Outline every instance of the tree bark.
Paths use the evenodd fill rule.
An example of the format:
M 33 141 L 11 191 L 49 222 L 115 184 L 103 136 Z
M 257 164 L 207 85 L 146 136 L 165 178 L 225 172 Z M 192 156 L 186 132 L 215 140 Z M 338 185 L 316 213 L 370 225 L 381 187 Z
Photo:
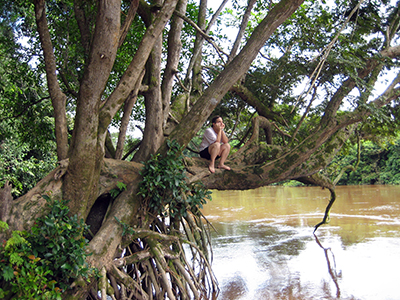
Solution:
M 142 73 L 142 77 L 141 75 L 138 80 L 134 89 L 128 97 L 124 105 L 123 114 L 121 121 L 118 138 L 115 158 L 117 159 L 121 159 L 123 154 L 124 147 L 126 138 L 126 134 L 128 127 L 132 111 L 137 99 L 141 85 L 144 73 L 145 73 L 143 69 Z
M 12 206 L 12 205 L 13 198 L 11 192 L 12 188 L 12 185 L 8 182 L 10 181 L 6 181 L 4 185 L 0 190 L 0 221 L 7 222 Z
M 205 35 L 201 34 L 196 38 L 192 56 L 189 63 L 184 82 L 188 83 L 191 73 L 192 73 L 195 62 L 198 58 L 198 57 L 201 53 L 204 40 L 204 36 Z M 204 34 L 207 35 L 210 31 L 212 27 L 215 23 L 216 22 L 218 17 L 222 10 L 225 6 L 228 1 L 229 0 L 223 0 L 221 4 L 211 19 Z
M 146 113 L 145 126 L 142 142 L 138 151 L 134 157 L 134 160 L 138 162 L 145 161 L 150 157 L 150 155 L 155 153 L 163 141 L 163 106 L 160 86 L 161 66 L 162 44 L 162 37 L 160 36 L 154 45 L 147 63 L 145 79 L 149 89 L 144 93 Z
M 122 43 L 140 2 L 133 0 L 122 29 L 120 28 L 121 0 L 100 0 L 93 42 L 88 39 L 90 33 L 80 1 L 75 2 L 76 17 L 80 28 L 82 43 L 89 55 L 79 91 L 73 136 L 69 154 L 69 161 L 65 160 L 26 195 L 14 201 L 0 195 L 0 204 L 4 205 L 0 217 L 9 211 L 7 221 L 12 229 L 29 229 L 35 220 L 45 213 L 43 194 L 52 190 L 52 198 L 70 200 L 70 213 L 85 219 L 91 209 L 97 209 L 95 202 L 99 197 L 109 197 L 111 190 L 116 188 L 118 182 L 123 182 L 128 187 L 115 200 L 89 245 L 92 256 L 88 257 L 91 265 L 116 276 L 122 276 L 116 266 L 115 258 L 128 242 L 122 238 L 122 227 L 118 220 L 131 227 L 139 227 L 148 216 L 140 208 L 142 199 L 137 196 L 138 185 L 141 181 L 141 164 L 104 158 L 107 129 L 112 119 L 125 102 L 127 110 L 125 115 L 128 119 L 133 104 L 125 100 L 140 84 L 146 66 L 146 76 L 149 89 L 145 94 L 146 114 L 146 127 L 141 147 L 135 159 L 144 161 L 158 149 L 163 139 L 163 126 L 168 115 L 173 81 L 176 72 L 181 45 L 179 38 L 183 21 L 179 18 L 174 19 L 169 34 L 168 58 L 163 84 L 160 86 L 162 33 L 179 0 L 166 0 L 163 4 L 151 7 L 141 1 L 142 6 L 150 9 L 145 13 L 155 13 L 154 19 L 144 18 L 148 27 L 135 55 L 112 94 L 103 102 L 101 98 L 113 67 L 118 48 Z M 246 90 L 236 84 L 248 70 L 252 62 L 271 34 L 302 4 L 302 0 L 281 0 L 269 13 L 254 31 L 245 47 L 236 55 L 236 45 L 232 51 L 234 57 L 211 85 L 203 93 L 202 86 L 195 84 L 197 75 L 193 76 L 193 86 L 200 96 L 194 106 L 173 131 L 169 137 L 184 146 L 192 139 L 227 92 L 232 89 L 256 108 L 259 114 L 269 118 L 258 117 L 254 119 L 254 134 L 244 147 L 229 157 L 228 164 L 233 170 L 218 170 L 213 174 L 209 173 L 207 160 L 199 158 L 186 159 L 188 182 L 200 180 L 210 189 L 246 189 L 259 187 L 289 179 L 322 185 L 331 189 L 331 185 L 315 175 L 330 162 L 332 158 L 353 131 L 353 125 L 370 113 L 361 107 L 353 113 L 338 117 L 336 113 L 343 98 L 355 85 L 350 79 L 328 105 L 321 125 L 313 129 L 309 136 L 300 142 L 296 141 L 286 148 L 272 144 L 272 120 L 284 121 L 275 116 Z M 65 97 L 57 82 L 54 55 L 44 13 L 44 0 L 34 0 L 36 17 L 45 59 L 49 88 L 56 113 L 65 117 Z M 379 107 L 400 96 L 400 89 L 395 87 L 400 81 L 399 76 L 384 94 L 372 103 Z M 194 53 L 200 53 L 206 23 L 199 22 L 200 29 Z M 360 77 L 369 75 L 381 62 L 371 60 L 359 74 Z M 268 145 L 258 144 L 259 128 L 267 129 Z M 88 292 L 86 288 L 71 290 L 71 298 L 80 298 Z M 400 47 L 386 48 L 382 55 L 398 55 Z M 186 0 L 181 0 L 178 9 L 180 13 L 185 12 Z M 161 254 L 159 265 L 168 268 Z M 166 285 L 165 290 L 173 298 L 173 291 Z M 164 153 L 166 149 L 166 142 L 158 151 Z M 62 120 L 56 119 L 57 126 L 63 127 Z M 127 285 L 135 289 L 133 278 Z M 145 249 L 142 254 L 146 256 L 153 255 Z M 199 64 L 194 73 L 199 74 L 201 70 Z M 67 157 L 60 149 L 59 157 Z M 154 276 L 161 274 L 166 278 L 166 274 L 154 272 Z M 121 158 L 121 144 L 117 156 Z M 245 27 L 245 17 L 240 33 Z M 196 295 L 196 287 L 191 290 Z M 200 15 L 200 21 L 206 16 Z M 193 54 L 194 62 L 197 54 Z
M 197 30 L 194 48 L 194 52 L 198 51 L 199 55 L 197 57 L 193 57 L 193 63 L 191 89 L 194 95 L 201 95 L 203 91 L 203 85 L 202 68 L 201 64 L 202 60 L 201 51 L 202 53 L 203 38 L 200 32 Z M 199 10 L 197 24 L 198 27 L 203 33 L 206 27 L 206 16 L 208 0 L 200 0 Z M 186 108 L 189 109 L 189 107 Z
M 64 184 L 64 199 L 71 200 L 70 207 L 71 214 L 76 214 L 85 219 L 90 209 L 96 198 L 97 189 L 102 159 L 105 152 L 103 138 L 103 144 L 99 143 L 99 111 L 101 98 L 115 60 L 119 40 L 120 20 L 120 1 L 116 0 L 109 1 L 101 0 L 98 6 L 98 17 L 96 21 L 96 27 L 88 64 L 85 70 L 81 83 L 77 101 L 77 107 L 74 127 L 69 154 L 69 165 Z M 100 133 L 105 136 L 106 131 Z
M 75 18 L 77 22 L 79 29 L 81 37 L 81 42 L 83 49 L 84 47 L 85 56 L 88 57 L 90 52 L 90 45 L 91 37 L 89 21 L 86 17 L 84 8 L 85 4 L 86 3 L 82 0 L 76 0 L 78 1 L 74 1 L 74 6 Z
M 120 47 L 123 43 L 130 28 L 136 14 L 137 10 L 139 6 L 139 0 L 132 0 L 126 17 L 121 28 L 120 33 L 119 43 L 118 47 Z
M 164 128 L 165 128 L 170 111 L 170 107 L 172 92 L 173 85 L 175 77 L 178 72 L 178 66 L 182 47 L 181 36 L 183 25 L 183 21 L 180 17 L 173 16 L 168 36 L 168 48 L 167 63 L 164 72 L 161 88 L 163 108 L 163 124 Z M 176 11 L 181 14 L 185 14 L 187 5 L 187 0 L 180 0 L 177 6 Z
M 148 27 L 136 53 L 120 80 L 116 87 L 101 108 L 101 124 L 100 128 L 105 131 L 114 115 L 121 107 L 131 91 L 133 90 L 136 83 L 141 75 L 155 42 L 161 34 L 175 9 L 178 0 L 166 0 L 162 8 L 153 23 Z
M 62 92 L 57 79 L 57 75 L 56 60 L 53 52 L 53 48 L 46 17 L 45 4 L 45 0 L 34 0 L 35 10 L 37 29 L 42 47 L 45 64 L 47 83 L 54 111 L 57 152 L 57 156 L 59 161 L 67 158 L 68 150 L 68 138 L 66 112 L 66 95 Z
M 259 115 L 271 120 L 279 122 L 281 124 L 285 124 L 285 123 L 282 117 L 274 113 L 259 99 L 248 89 L 242 84 L 238 82 L 238 83 L 234 84 L 230 90 L 230 91 L 235 93 L 237 95 L 244 101 L 255 109 Z

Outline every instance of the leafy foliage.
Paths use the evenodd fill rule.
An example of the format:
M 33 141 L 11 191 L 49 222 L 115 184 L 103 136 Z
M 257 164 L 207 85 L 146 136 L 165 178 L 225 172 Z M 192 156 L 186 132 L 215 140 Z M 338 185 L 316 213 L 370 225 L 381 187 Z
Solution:
M 1 3 L 0 8 L 3 14 L 0 23 L 0 54 L 2 58 L 0 64 L 0 186 L 6 181 L 10 181 L 13 186 L 12 195 L 16 197 L 27 192 L 54 167 L 55 159 L 55 150 L 54 121 L 51 103 L 44 89 L 44 79 L 43 74 L 40 70 L 33 68 L 31 52 L 22 45 L 21 40 L 27 41 L 31 28 L 29 24 L 31 15 L 28 8 L 32 4 L 17 0 L 17 5 L 9 3 Z M 21 19 L 21 15 L 26 16 Z
M 178 218 L 185 217 L 187 213 L 187 209 L 194 210 L 201 207 L 206 203 L 207 199 L 211 199 L 211 192 L 205 189 L 200 182 L 192 185 L 188 185 L 185 180 L 187 178 L 185 174 L 185 168 L 183 162 L 183 157 L 181 153 L 182 147 L 175 141 L 168 141 L 168 150 L 165 156 L 158 154 L 152 156 L 145 164 L 141 173 L 143 179 L 139 186 L 138 194 L 148 201 L 151 212 L 156 215 L 169 216 L 173 218 Z
M 377 144 L 371 141 L 363 141 L 361 145 L 360 161 L 357 168 L 354 170 L 348 170 L 339 181 L 337 185 L 349 185 L 372 184 L 400 184 L 400 178 L 398 171 L 400 164 L 400 138 L 397 138 L 395 142 L 385 147 Z M 357 160 L 357 145 L 352 145 L 335 158 L 327 170 L 332 178 L 336 177 L 342 169 L 349 165 L 353 165 L 354 166 Z
M 94 270 L 88 267 L 86 260 L 87 255 L 85 251 L 87 242 L 83 237 L 83 232 L 87 229 L 82 219 L 78 221 L 77 216 L 68 217 L 69 208 L 66 201 L 52 201 L 49 196 L 44 196 L 50 211 L 46 216 L 37 220 L 30 233 L 13 230 L 11 238 L 4 242 L 0 249 L 0 298 L 11 297 L 22 299 L 61 299 L 61 292 L 69 288 L 70 284 L 77 278 L 87 278 L 94 274 Z M 8 228 L 3 221 L 0 228 Z
M 121 182 L 117 182 L 117 187 L 111 190 L 110 193 L 111 197 L 115 199 L 122 191 L 126 190 L 126 188 L 127 188 L 125 184 Z
M 34 187 L 39 180 L 43 178 L 54 168 L 56 161 L 56 157 L 53 151 L 46 152 L 35 148 L 32 149 L 28 144 L 16 139 L 5 139 L 0 142 L 0 185 L 4 185 L 5 181 L 9 181 L 13 186 L 12 195 L 16 197 L 20 196 Z

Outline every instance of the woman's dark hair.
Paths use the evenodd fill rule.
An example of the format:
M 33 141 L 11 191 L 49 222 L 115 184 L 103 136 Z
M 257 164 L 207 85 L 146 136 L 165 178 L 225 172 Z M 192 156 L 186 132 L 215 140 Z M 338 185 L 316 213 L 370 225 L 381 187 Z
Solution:
M 212 124 L 215 124 L 218 118 L 222 118 L 218 115 L 217 115 L 213 117 L 212 120 Z

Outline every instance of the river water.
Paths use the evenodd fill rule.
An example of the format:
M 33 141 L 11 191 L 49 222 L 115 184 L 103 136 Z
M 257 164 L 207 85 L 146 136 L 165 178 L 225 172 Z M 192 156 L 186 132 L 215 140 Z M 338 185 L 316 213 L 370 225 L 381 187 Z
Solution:
M 217 300 L 300 299 L 350 299 L 381 300 L 400 299 L 399 279 L 400 263 L 400 186 L 346 186 L 336 188 L 337 199 L 331 211 L 331 222 L 327 225 L 323 225 L 313 234 L 314 226 L 321 221 L 330 196 L 329 191 L 316 187 L 267 187 L 246 191 L 213 191 L 212 200 L 204 206 L 203 213 L 216 230 L 212 232 L 213 258 L 212 266 L 220 288 Z

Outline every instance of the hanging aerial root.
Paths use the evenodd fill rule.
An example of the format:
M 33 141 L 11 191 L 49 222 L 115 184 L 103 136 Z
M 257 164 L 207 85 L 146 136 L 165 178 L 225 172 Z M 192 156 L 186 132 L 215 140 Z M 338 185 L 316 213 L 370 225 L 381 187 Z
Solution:
M 159 278 L 161 286 L 163 290 L 163 294 L 166 293 L 169 299 L 173 300 L 176 299 L 171 287 L 170 283 L 170 279 L 168 275 L 169 271 L 168 263 L 166 258 L 166 249 L 163 250 L 161 245 L 158 241 L 151 238 L 146 238 L 146 242 L 150 248 L 150 252 L 152 253 L 152 260 L 155 264 L 156 270 L 156 274 L 155 278 Z M 167 256 L 170 257 L 174 255 L 170 254 Z
M 186 282 L 189 286 L 194 295 L 194 299 L 199 299 L 199 292 L 198 294 L 199 284 L 194 280 L 196 279 L 190 271 L 189 273 L 188 273 L 184 266 L 182 264 L 180 260 L 177 259 L 173 261 L 173 262 L 179 272 L 184 278 Z M 190 278 L 189 274 L 190 272 L 191 277 Z M 196 282 L 196 287 L 195 285 Z
M 325 212 L 323 220 L 315 226 L 314 233 L 315 233 L 318 228 L 322 225 L 324 224 L 328 224 L 330 220 L 330 211 L 336 199 L 336 194 L 334 188 L 329 188 L 331 194 L 331 198 L 325 210 Z
M 113 287 L 117 286 L 119 290 L 114 289 L 115 295 L 124 293 L 126 299 L 171 299 L 177 299 L 181 300 L 192 299 L 197 300 L 210 298 L 218 292 L 218 284 L 210 266 L 208 249 L 210 245 L 208 230 L 202 221 L 200 211 L 193 212 L 189 211 L 184 217 L 178 219 L 170 218 L 158 218 L 153 220 L 144 228 L 128 228 L 124 224 L 126 233 L 121 246 L 123 256 L 110 262 L 107 268 L 107 278 L 115 280 Z
M 135 299 L 142 300 L 147 300 L 149 299 L 149 295 L 142 289 L 141 285 L 126 273 L 118 269 L 116 266 L 112 265 L 110 269 L 108 270 L 116 279 L 120 284 L 122 284 L 129 289 L 133 291 L 137 292 Z

